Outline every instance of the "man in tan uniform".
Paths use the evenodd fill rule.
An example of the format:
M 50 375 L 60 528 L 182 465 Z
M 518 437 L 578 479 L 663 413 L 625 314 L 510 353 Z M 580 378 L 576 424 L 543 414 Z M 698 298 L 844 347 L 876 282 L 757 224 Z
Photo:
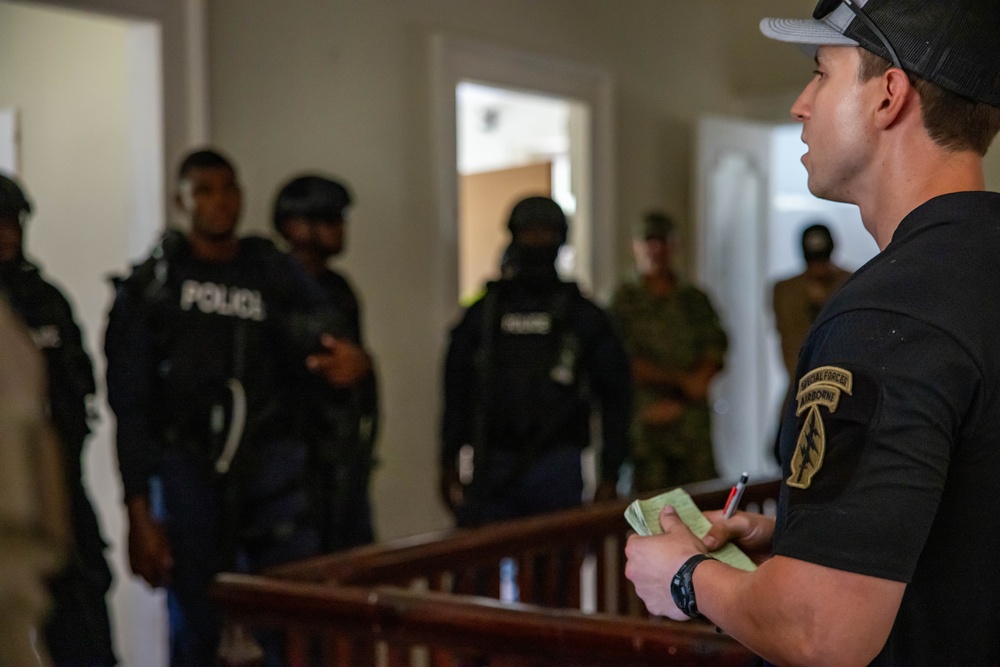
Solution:
M 829 228 L 821 223 L 809 225 L 802 233 L 802 247 L 806 268 L 801 274 L 776 282 L 773 288 L 773 303 L 776 325 L 781 341 L 783 361 L 789 378 L 794 377 L 799 351 L 813 322 L 827 300 L 852 273 L 834 264 L 831 258 L 835 245 Z

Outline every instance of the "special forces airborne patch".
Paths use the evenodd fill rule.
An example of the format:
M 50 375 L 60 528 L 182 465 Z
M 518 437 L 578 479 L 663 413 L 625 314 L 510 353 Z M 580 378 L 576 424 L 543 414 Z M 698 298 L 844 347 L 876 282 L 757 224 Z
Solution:
M 851 395 L 853 387 L 853 376 L 851 372 L 832 366 L 824 366 L 809 372 L 799 382 L 796 397 L 796 415 L 806 414 L 790 464 L 791 473 L 786 481 L 790 487 L 805 489 L 810 486 L 814 477 L 822 466 L 826 448 L 826 436 L 824 424 L 819 408 L 824 405 L 831 413 L 835 413 L 840 402 L 841 392 Z

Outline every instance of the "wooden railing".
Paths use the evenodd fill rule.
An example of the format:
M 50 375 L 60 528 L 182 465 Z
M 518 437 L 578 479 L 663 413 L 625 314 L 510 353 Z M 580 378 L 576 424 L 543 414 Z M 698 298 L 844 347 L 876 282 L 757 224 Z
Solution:
M 454 530 L 386 542 L 283 566 L 257 576 L 224 573 L 218 576 L 212 593 L 230 621 L 280 631 L 286 639 L 289 665 L 374 666 L 534 666 L 744 665 L 753 658 L 747 650 L 706 622 L 679 623 L 649 616 L 624 577 L 623 546 L 630 530 L 622 515 L 629 501 L 616 501 L 470 530 Z M 700 508 L 722 507 L 730 485 L 716 480 L 686 487 Z M 749 485 L 743 499 L 748 509 L 764 512 L 777 496 L 778 481 Z M 501 570 L 505 561 L 515 563 L 518 602 L 500 602 Z

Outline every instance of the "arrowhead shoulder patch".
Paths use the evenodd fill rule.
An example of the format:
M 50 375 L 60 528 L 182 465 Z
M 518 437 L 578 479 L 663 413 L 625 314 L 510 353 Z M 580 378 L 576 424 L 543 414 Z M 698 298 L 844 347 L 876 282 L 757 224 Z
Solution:
M 843 394 L 852 395 L 854 383 L 853 374 L 845 369 L 833 366 L 823 366 L 804 375 L 798 383 L 796 398 L 796 415 L 804 417 L 793 456 L 790 462 L 790 474 L 786 481 L 788 486 L 799 489 L 808 489 L 822 466 L 826 452 L 827 437 L 820 406 L 825 407 L 830 414 L 836 413 Z

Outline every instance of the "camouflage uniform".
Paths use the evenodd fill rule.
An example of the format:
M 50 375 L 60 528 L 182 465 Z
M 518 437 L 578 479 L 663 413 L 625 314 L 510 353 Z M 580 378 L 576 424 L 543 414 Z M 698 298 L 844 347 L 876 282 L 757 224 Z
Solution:
M 620 287 L 613 297 L 611 308 L 630 356 L 645 359 L 667 371 L 688 371 L 707 360 L 722 365 L 727 347 L 726 335 L 707 296 L 692 285 L 681 285 L 669 296 L 656 296 L 640 283 L 630 283 Z M 709 405 L 704 401 L 691 402 L 678 391 L 637 385 L 633 427 L 635 475 L 634 482 L 636 491 L 648 491 L 716 477 L 711 441 Z M 685 403 L 681 416 L 669 424 L 646 424 L 641 417 L 653 403 L 663 399 L 672 399 Z

